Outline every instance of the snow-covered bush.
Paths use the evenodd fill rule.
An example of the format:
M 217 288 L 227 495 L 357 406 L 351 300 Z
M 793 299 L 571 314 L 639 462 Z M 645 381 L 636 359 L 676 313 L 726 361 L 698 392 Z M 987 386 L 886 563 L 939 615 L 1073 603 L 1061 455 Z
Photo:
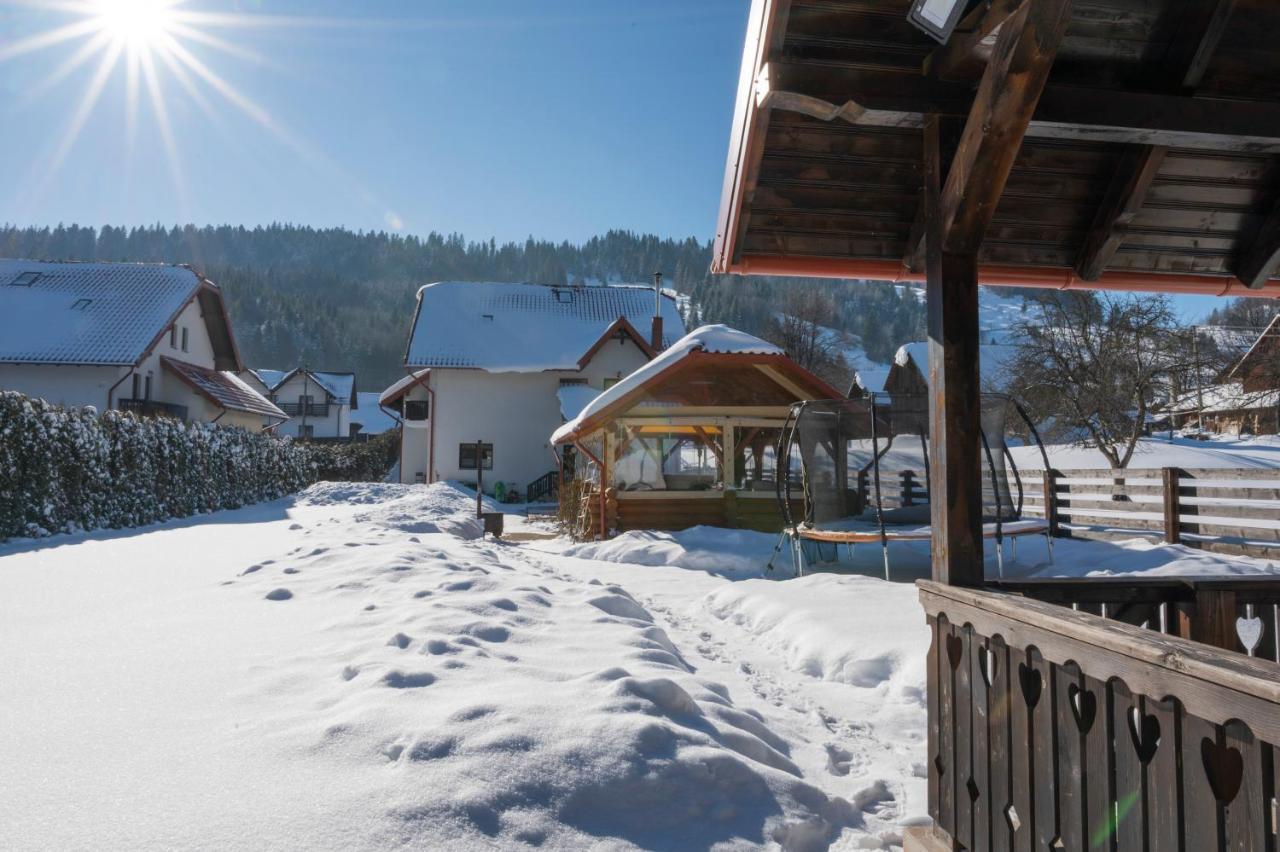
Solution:
M 237 507 L 293 493 L 318 478 L 313 448 L 297 445 L 288 440 L 240 429 L 149 418 L 112 410 L 97 415 L 90 411 L 64 408 L 12 392 L 0 391 L 0 540 L 18 536 L 38 536 L 85 529 L 130 527 L 176 517 Z

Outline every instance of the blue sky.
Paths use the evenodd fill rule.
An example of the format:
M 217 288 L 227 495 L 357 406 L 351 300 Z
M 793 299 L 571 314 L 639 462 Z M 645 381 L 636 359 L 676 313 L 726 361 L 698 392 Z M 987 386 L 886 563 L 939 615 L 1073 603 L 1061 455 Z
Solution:
M 237 26 L 191 21 L 190 26 L 231 43 L 234 53 L 177 34 L 178 41 L 250 104 L 235 105 L 206 82 L 197 82 L 209 114 L 158 57 L 153 62 L 181 163 L 176 180 L 142 73 L 135 134 L 130 144 L 126 62 L 117 63 L 79 134 L 55 170 L 52 166 L 69 124 L 98 69 L 96 57 L 33 99 L 32 95 L 86 40 L 82 37 L 0 61 L 0 163 L 0 220 L 18 224 L 183 222 L 256 224 L 282 221 L 361 228 L 458 231 L 472 238 L 522 239 L 526 236 L 579 240 L 615 227 L 704 240 L 713 233 L 747 8 L 745 0 L 657 0 L 653 2 L 449 0 L 410 3 L 187 0 L 176 9 L 241 14 Z M 0 47 L 82 19 L 86 15 L 0 1 Z
M 169 34 L 217 80 L 212 82 L 174 58 L 197 93 L 191 94 L 155 47 L 151 52 L 163 115 L 158 113 L 140 64 L 136 76 L 137 108 L 130 111 L 128 61 L 116 61 L 77 134 L 68 133 L 100 67 L 99 52 L 60 78 L 59 73 L 93 34 L 15 53 L 14 46 L 59 28 L 83 23 L 114 3 L 163 4 L 172 0 L 0 0 L 0 221 L 15 224 L 290 223 L 408 232 L 460 232 L 469 238 L 581 240 L 613 228 L 706 240 L 713 234 L 749 0 L 542 0 L 360 0 L 183 0 L 176 13 L 205 17 Z M 1217 302 L 1209 297 L 1177 297 L 1174 302 L 1187 319 L 1203 317 Z M 170 158 L 162 129 L 167 116 L 175 158 Z

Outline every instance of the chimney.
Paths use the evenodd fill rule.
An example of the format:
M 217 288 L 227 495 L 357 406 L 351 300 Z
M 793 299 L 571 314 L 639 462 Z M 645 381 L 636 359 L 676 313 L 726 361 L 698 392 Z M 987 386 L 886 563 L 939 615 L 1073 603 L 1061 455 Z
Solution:
M 650 343 L 655 352 L 660 352 L 663 348 L 663 321 L 661 308 L 662 304 L 662 280 L 663 274 L 658 272 L 653 273 L 655 297 L 655 311 L 652 319 Z

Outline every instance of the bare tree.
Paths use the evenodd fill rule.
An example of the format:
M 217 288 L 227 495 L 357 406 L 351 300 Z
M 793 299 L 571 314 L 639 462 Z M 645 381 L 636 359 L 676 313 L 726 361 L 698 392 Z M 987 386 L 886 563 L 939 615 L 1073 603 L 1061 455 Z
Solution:
M 836 306 L 829 295 L 816 287 L 793 287 L 788 290 L 765 336 L 784 349 L 794 361 L 837 387 L 845 387 L 851 379 L 851 372 L 841 351 L 851 344 L 846 333 L 828 327 L 825 323 L 834 323 L 837 316 Z
M 1037 296 L 1034 307 L 1016 329 L 1024 341 L 1013 361 L 1011 390 L 1028 404 L 1053 437 L 1071 439 L 1099 449 L 1114 470 L 1128 466 L 1138 441 L 1146 429 L 1147 416 L 1157 404 L 1169 398 L 1193 366 L 1192 331 L 1179 324 L 1168 299 L 1162 296 L 1122 296 L 1084 292 L 1056 292 Z

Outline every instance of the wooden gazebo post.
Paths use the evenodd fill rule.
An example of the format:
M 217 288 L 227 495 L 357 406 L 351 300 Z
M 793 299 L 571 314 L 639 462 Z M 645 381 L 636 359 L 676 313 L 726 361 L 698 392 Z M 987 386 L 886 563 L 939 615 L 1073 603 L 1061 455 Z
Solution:
M 1002 26 L 952 157 L 947 157 L 954 122 L 932 114 L 926 119 L 924 153 L 925 186 L 923 232 L 925 245 L 930 372 L 931 486 L 932 571 L 935 581 L 960 586 L 982 586 L 984 578 L 982 536 L 982 494 L 978 298 L 978 254 L 1071 17 L 1071 0 L 1039 0 L 1017 4 Z

